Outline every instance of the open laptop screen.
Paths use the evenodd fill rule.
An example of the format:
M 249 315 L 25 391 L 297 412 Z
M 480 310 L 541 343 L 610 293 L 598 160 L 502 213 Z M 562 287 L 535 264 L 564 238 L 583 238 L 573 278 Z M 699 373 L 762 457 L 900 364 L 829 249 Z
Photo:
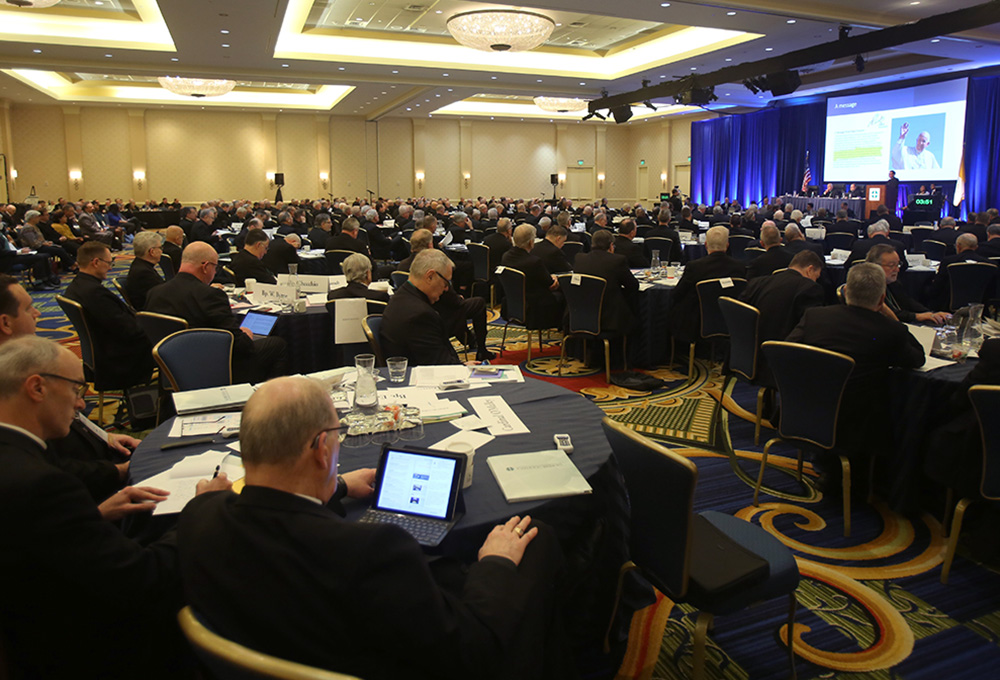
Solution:
M 378 473 L 377 494 L 373 507 L 379 510 L 451 520 L 461 482 L 462 468 L 461 461 L 451 455 L 432 451 L 418 452 L 389 449 L 383 455 Z
M 251 331 L 254 335 L 265 336 L 270 334 L 277 320 L 278 316 L 251 311 L 247 313 L 241 323 L 241 327 L 246 328 Z

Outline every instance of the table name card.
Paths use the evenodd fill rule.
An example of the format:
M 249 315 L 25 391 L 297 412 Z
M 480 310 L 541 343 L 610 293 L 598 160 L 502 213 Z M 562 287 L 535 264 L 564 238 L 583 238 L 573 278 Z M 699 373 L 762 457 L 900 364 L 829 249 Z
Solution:
M 286 285 L 277 285 L 257 283 L 252 294 L 254 304 L 269 304 L 274 303 L 284 305 L 293 305 L 296 299 L 296 295 L 294 287 Z
M 310 275 L 298 274 L 297 279 L 300 292 L 309 293 L 327 292 L 330 288 L 329 278 L 324 275 Z M 286 286 L 294 288 L 297 278 L 289 274 L 277 274 L 277 286 Z

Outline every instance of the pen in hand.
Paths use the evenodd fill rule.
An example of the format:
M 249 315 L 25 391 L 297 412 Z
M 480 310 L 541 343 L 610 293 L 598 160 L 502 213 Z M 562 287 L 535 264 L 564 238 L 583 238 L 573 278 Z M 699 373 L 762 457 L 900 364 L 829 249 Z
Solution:
M 221 465 L 217 465 L 213 474 L 212 479 L 214 479 L 218 477 L 220 471 Z

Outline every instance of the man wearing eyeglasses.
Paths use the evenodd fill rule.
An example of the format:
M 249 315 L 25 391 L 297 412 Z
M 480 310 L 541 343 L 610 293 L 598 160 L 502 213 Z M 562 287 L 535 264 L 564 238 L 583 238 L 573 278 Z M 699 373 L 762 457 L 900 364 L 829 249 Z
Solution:
M 163 279 L 155 268 L 163 253 L 163 238 L 159 233 L 151 231 L 144 231 L 137 234 L 133 242 L 133 250 L 135 257 L 130 267 L 124 286 L 130 302 L 137 311 L 145 308 L 146 298 L 149 290 L 163 283 Z
M 932 312 L 908 295 L 905 289 L 898 280 L 900 269 L 900 261 L 898 253 L 890 244 L 876 244 L 868 253 L 865 261 L 880 265 L 886 276 L 886 298 L 882 313 L 904 323 L 928 323 L 939 326 L 952 316 L 945 312 Z
M 169 660 L 177 654 L 174 613 L 182 599 L 174 532 L 145 547 L 125 537 L 111 521 L 133 512 L 147 511 L 166 494 L 160 489 L 128 487 L 98 506 L 80 481 L 48 462 L 46 441 L 67 436 L 76 412 L 84 406 L 82 395 L 87 388 L 80 358 L 52 341 L 30 335 L 4 343 L 0 350 L 0 531 L 5 545 L 0 554 L 0 579 L 8 585 L 0 598 L 0 629 L 10 644 L 5 648 L 15 677 L 132 678 L 140 667 L 143 675 L 169 677 Z M 227 489 L 231 484 L 223 476 L 198 482 L 198 492 Z
M 130 387 L 147 382 L 152 372 L 153 362 L 150 342 L 139 326 L 134 315 L 117 295 L 103 284 L 115 261 L 108 246 L 100 241 L 88 241 L 81 246 L 78 252 L 79 272 L 66 289 L 65 296 L 78 302 L 82 305 L 95 350 L 95 369 L 101 376 L 102 384 Z

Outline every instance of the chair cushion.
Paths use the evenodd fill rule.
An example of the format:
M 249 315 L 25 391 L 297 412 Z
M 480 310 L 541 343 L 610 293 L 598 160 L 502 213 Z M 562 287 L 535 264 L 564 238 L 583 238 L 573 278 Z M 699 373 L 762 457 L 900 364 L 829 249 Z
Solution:
M 716 614 L 723 614 L 741 609 L 756 602 L 770 599 L 793 591 L 799 582 L 798 568 L 790 550 L 776 538 L 758 526 L 724 513 L 707 511 L 694 517 L 688 601 L 697 608 Z

